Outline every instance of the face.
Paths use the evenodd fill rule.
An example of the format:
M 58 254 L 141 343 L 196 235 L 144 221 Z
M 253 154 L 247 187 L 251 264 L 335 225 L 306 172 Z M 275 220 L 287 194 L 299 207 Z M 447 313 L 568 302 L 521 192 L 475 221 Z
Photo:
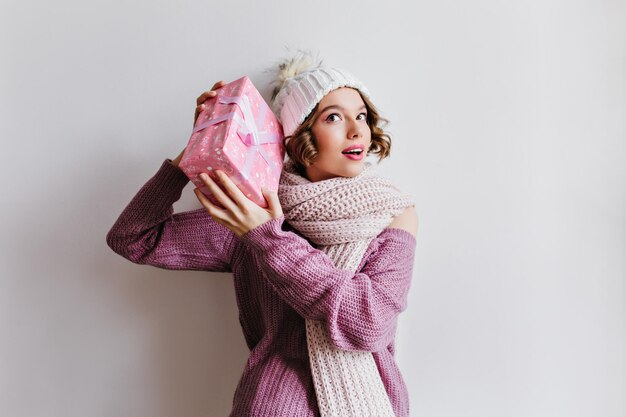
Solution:
M 361 173 L 365 165 L 365 158 L 371 142 L 371 132 L 367 120 L 367 109 L 358 91 L 348 87 L 343 87 L 334 90 L 327 94 L 319 103 L 314 119 L 315 121 L 311 129 L 316 141 L 317 155 L 311 166 L 306 167 L 307 178 L 312 182 L 338 177 L 353 177 Z M 362 150 L 360 153 L 345 153 L 350 149 Z

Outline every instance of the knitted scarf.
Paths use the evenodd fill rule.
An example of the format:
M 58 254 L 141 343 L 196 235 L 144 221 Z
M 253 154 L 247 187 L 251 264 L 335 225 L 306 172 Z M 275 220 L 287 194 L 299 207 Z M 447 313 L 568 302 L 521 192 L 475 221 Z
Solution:
M 292 226 L 329 256 L 337 267 L 355 272 L 371 240 L 390 224 L 392 218 L 414 203 L 410 196 L 404 195 L 386 179 L 374 174 L 374 164 L 366 162 L 363 171 L 355 177 L 337 177 L 312 183 L 296 171 L 294 161 L 288 158 L 283 167 L 278 190 L 278 195 L 285 218 Z M 323 322 L 306 319 L 307 345 L 319 409 L 322 417 L 394 417 L 393 409 L 371 352 L 365 351 L 347 351 L 336 348 L 331 342 Z

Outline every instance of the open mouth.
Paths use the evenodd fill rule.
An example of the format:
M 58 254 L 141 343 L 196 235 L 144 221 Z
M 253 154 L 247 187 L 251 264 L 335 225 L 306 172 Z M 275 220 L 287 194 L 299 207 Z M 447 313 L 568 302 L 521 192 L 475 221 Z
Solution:
M 359 147 L 351 149 L 342 152 L 346 158 L 357 161 L 363 160 L 365 153 L 363 149 Z

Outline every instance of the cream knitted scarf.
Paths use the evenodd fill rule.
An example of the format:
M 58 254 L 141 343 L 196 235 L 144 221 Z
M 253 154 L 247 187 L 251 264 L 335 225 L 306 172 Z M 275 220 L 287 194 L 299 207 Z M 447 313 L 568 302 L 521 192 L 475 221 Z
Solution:
M 386 179 L 374 174 L 374 164 L 366 161 L 364 170 L 355 177 L 337 177 L 321 181 L 311 182 L 296 171 L 294 161 L 287 158 L 281 174 L 278 196 L 286 219 L 290 224 L 330 257 L 337 267 L 355 272 L 371 240 L 390 224 L 392 218 L 414 203 L 410 196 L 404 195 Z M 322 417 L 395 417 L 392 407 L 371 352 L 365 351 L 347 351 L 336 348 L 331 342 L 323 322 L 306 319 L 307 345 L 318 404 Z

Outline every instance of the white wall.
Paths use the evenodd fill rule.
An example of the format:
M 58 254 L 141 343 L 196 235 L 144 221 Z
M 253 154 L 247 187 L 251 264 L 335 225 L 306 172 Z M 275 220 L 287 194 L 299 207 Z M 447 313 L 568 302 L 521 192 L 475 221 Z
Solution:
M 409 388 L 412 416 L 617 417 L 625 416 L 626 138 L 626 3 L 617 0 L 445 1 L 401 2 L 254 2 L 86 1 L 26 2 L 8 0 L 0 13 L 2 182 L 0 284 L 0 415 L 15 417 L 191 417 L 227 415 L 247 351 L 238 322 L 231 275 L 167 271 L 130 263 L 107 248 L 104 236 L 127 203 L 167 157 L 173 158 L 188 143 L 196 97 L 220 78 L 230 81 L 247 73 L 268 99 L 266 67 L 284 54 L 284 45 L 318 49 L 328 64 L 348 69 L 367 84 L 383 113 L 390 118 L 395 152 L 380 168 L 417 197 L 420 222 L 414 280 L 407 309 L 400 318 L 397 358 Z M 200 207 L 189 185 L 174 209 L 182 211 Z

